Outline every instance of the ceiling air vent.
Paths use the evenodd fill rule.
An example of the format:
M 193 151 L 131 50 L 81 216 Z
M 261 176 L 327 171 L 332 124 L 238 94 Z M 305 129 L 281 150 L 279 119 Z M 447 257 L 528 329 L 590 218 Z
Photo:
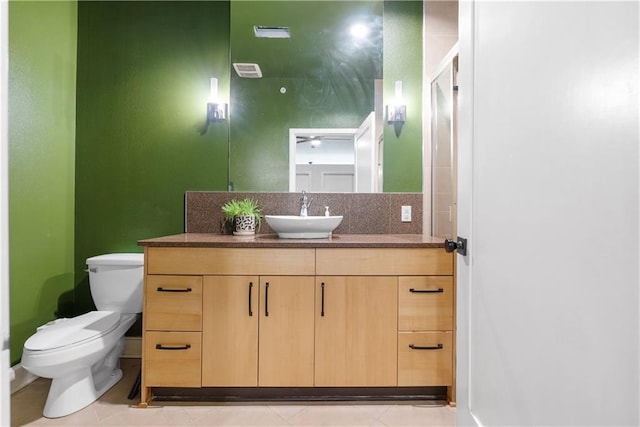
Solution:
M 239 77 L 246 78 L 261 78 L 262 74 L 261 70 L 258 64 L 250 63 L 233 63 L 234 68 Z
M 289 27 L 269 26 L 260 26 L 254 25 L 254 31 L 255 37 L 262 38 L 280 38 L 278 39 L 290 38 L 290 32 Z

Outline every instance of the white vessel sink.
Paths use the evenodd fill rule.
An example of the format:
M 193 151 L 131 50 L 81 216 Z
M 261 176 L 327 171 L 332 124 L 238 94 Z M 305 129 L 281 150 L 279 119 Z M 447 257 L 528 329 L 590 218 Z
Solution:
M 280 238 L 305 239 L 324 238 L 328 238 L 333 230 L 341 223 L 343 216 L 312 216 L 276 215 L 265 215 L 265 219 L 272 229 L 277 233 Z

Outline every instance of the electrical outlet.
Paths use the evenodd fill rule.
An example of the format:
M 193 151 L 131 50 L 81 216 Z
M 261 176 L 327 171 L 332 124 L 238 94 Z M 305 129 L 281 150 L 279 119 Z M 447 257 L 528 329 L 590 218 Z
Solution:
M 401 221 L 404 222 L 411 222 L 412 218 L 410 217 L 412 216 L 411 211 L 411 206 L 402 206 L 401 209 Z

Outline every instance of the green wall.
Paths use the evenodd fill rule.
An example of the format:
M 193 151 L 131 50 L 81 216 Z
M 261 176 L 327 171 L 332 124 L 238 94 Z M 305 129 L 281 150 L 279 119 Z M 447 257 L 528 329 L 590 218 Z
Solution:
M 205 2 L 201 1 L 187 2 L 145 1 L 139 2 L 87 1 L 79 3 L 78 44 L 75 246 L 76 278 L 76 311 L 81 312 L 93 309 L 84 262 L 87 257 L 110 252 L 142 252 L 136 243 L 138 239 L 184 232 L 184 193 L 188 190 L 226 190 L 228 122 L 206 124 L 206 104 L 209 93 L 209 78 L 219 78 L 221 95 L 229 92 L 229 3 L 222 1 Z
M 384 158 L 383 188 L 384 192 L 422 192 L 422 161 L 423 157 L 422 138 L 422 69 L 422 54 L 423 48 L 422 37 L 423 1 L 385 1 L 384 10 L 384 26 L 385 30 L 384 53 L 384 100 L 393 99 L 396 79 L 403 81 L 403 97 L 406 102 L 407 112 L 407 120 L 403 126 L 384 124 Z
M 297 77 L 305 70 L 294 62 L 286 65 L 295 71 L 275 78 L 268 75 L 260 79 L 243 79 L 231 74 L 230 152 L 230 177 L 236 191 L 288 191 L 289 167 L 289 128 L 358 127 L 374 108 L 373 91 L 373 78 L 384 78 L 384 104 L 394 97 L 395 80 L 403 80 L 403 93 L 407 106 L 407 122 L 401 127 L 384 123 L 383 192 L 422 192 L 422 100 L 423 2 L 415 0 L 393 0 L 381 2 L 353 2 L 383 17 L 383 63 L 381 75 L 365 71 L 366 78 L 359 79 L 348 71 L 358 67 L 347 67 L 344 62 L 356 57 L 352 52 L 347 60 L 331 55 L 339 49 L 325 41 L 309 42 L 292 54 L 299 62 L 317 65 L 316 75 Z M 274 24 L 282 21 L 291 28 L 292 38 L 305 35 L 305 16 L 319 17 L 323 8 L 336 8 L 346 3 L 326 1 L 284 1 L 267 3 L 277 6 L 262 5 L 260 1 L 235 0 L 231 2 L 231 54 L 234 62 L 262 62 L 272 66 L 273 60 L 266 52 L 271 52 L 277 45 L 285 52 L 292 50 L 289 40 L 258 39 L 250 40 L 251 48 L 247 47 L 246 34 L 252 27 L 252 23 Z M 316 58 L 331 58 L 326 64 Z M 280 93 L 281 86 L 287 89 L 285 94 Z M 278 9 L 284 17 L 278 20 Z M 346 16 L 354 12 L 346 9 Z M 320 9 L 315 14 L 313 7 Z
M 289 191 L 289 128 L 357 128 L 374 108 L 374 79 L 382 79 L 382 39 L 376 39 L 356 48 L 349 34 L 344 34 L 347 20 L 369 20 L 372 26 L 382 24 L 383 3 L 379 1 L 256 1 L 234 0 L 231 4 L 231 56 L 233 62 L 256 62 L 261 66 L 263 78 L 239 78 L 234 70 L 231 77 L 230 152 L 230 178 L 236 191 Z M 253 37 L 253 24 L 274 25 L 285 25 L 291 29 L 291 39 L 262 39 Z
M 232 77 L 232 99 L 242 99 L 244 102 L 232 102 L 231 108 L 230 151 L 230 177 L 234 191 L 289 191 L 289 128 L 350 128 L 357 127 L 373 109 L 373 100 L 366 108 L 354 109 L 352 103 L 338 102 L 338 98 L 327 103 L 315 113 L 311 114 L 300 103 L 298 97 L 303 92 L 311 94 L 316 86 L 306 79 L 277 78 L 243 79 Z M 283 94 L 278 93 L 281 87 L 287 88 L 287 92 Z M 373 94 L 373 83 L 370 90 Z M 340 91 L 334 84 L 333 88 Z
M 11 364 L 19 363 L 24 342 L 41 324 L 56 317 L 73 314 L 74 194 L 74 165 L 77 2 L 73 1 L 42 2 L 30 1 L 21 2 L 11 1 L 9 7 L 9 189 L 10 310 Z
M 18 363 L 24 341 L 41 324 L 58 316 L 74 315 L 93 309 L 87 279 L 85 259 L 98 254 L 122 251 L 140 252 L 138 239 L 184 231 L 184 193 L 188 190 L 227 190 L 229 122 L 207 124 L 205 116 L 210 77 L 219 77 L 221 97 L 229 99 L 231 65 L 229 60 L 230 6 L 228 1 L 82 1 L 10 2 L 9 76 L 11 332 L 11 363 Z M 385 173 L 384 191 L 421 191 L 421 144 L 420 121 L 421 66 L 422 2 L 385 2 L 385 26 L 394 25 L 404 33 L 395 43 L 385 39 L 385 94 L 393 93 L 393 80 L 403 79 L 409 117 L 398 137 L 385 124 L 385 159 L 399 174 Z M 276 161 L 287 158 L 276 152 L 271 165 L 287 173 Z M 265 80 L 265 90 L 282 82 Z M 294 114 L 284 109 L 279 114 Z M 392 148 L 397 142 L 403 149 Z

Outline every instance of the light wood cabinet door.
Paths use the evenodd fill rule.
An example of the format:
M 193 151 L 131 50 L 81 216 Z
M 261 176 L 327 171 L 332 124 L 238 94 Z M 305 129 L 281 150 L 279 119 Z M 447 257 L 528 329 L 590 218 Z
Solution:
M 400 332 L 398 336 L 398 386 L 453 386 L 453 332 Z
M 147 247 L 147 259 L 145 267 L 148 274 L 163 274 L 222 275 L 315 275 L 315 249 L 311 248 L 218 248 L 196 247 L 185 248 L 179 247 Z
M 400 331 L 453 330 L 453 278 L 449 276 L 412 276 L 399 278 L 398 294 L 399 304 L 399 316 L 398 327 Z
M 201 387 L 201 332 L 172 332 L 146 331 L 144 339 L 144 381 L 145 387 L 155 386 L 164 387 Z
M 321 276 L 316 278 L 315 349 L 315 386 L 397 386 L 397 277 L 347 276 Z
M 183 331 L 200 331 L 202 327 L 202 276 L 146 275 L 145 290 L 144 326 L 146 330 Z
M 444 252 L 441 248 L 317 248 L 316 253 L 316 275 L 375 275 L 379 276 L 386 275 L 396 276 L 405 275 L 453 275 L 453 254 Z
M 203 387 L 236 386 L 257 386 L 258 374 L 258 308 L 259 298 L 258 291 L 259 281 L 257 276 L 205 276 L 203 286 L 203 304 L 202 383 Z
M 314 346 L 314 276 L 260 276 L 259 364 L 259 386 L 286 387 L 313 386 Z

